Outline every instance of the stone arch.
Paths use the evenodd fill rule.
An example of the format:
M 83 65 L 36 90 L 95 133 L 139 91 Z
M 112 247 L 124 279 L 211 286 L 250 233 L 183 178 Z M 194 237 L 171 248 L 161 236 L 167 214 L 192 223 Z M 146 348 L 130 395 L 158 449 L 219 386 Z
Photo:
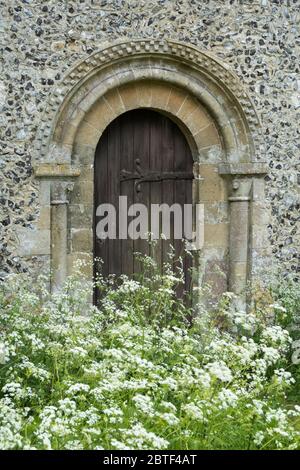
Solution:
M 101 95 L 86 112 L 81 120 L 78 119 L 77 126 L 68 126 L 63 136 L 63 143 L 72 146 L 72 153 L 71 160 L 78 159 L 78 147 L 83 146 L 95 148 L 105 128 L 117 117 L 127 111 L 140 108 L 150 108 L 166 114 L 178 124 L 188 140 L 195 161 L 208 158 L 207 154 L 209 150 L 215 150 L 217 160 L 222 161 L 223 143 L 222 135 L 212 118 L 198 100 L 196 99 L 184 89 L 172 86 L 166 82 L 151 80 L 135 81 L 125 85 L 121 85 Z
M 119 43 L 98 51 L 76 65 L 70 70 L 49 98 L 37 139 L 36 154 L 38 158 L 53 159 L 70 155 L 70 141 L 64 141 L 64 134 L 67 128 L 74 131 L 87 110 L 106 92 L 119 86 L 140 80 L 158 80 L 185 89 L 199 100 L 212 115 L 221 128 L 226 144 L 228 161 L 250 162 L 256 159 L 261 141 L 259 121 L 251 100 L 235 75 L 218 60 L 192 46 L 169 41 L 139 40 L 123 43 Z
M 167 114 L 179 125 L 185 134 L 191 147 L 195 164 L 195 193 L 200 201 L 209 191 L 214 192 L 218 203 L 230 204 L 231 208 L 227 218 L 227 227 L 220 236 L 222 248 L 228 238 L 228 260 L 229 288 L 242 296 L 251 271 L 253 243 L 253 223 L 250 230 L 249 213 L 253 180 L 264 174 L 265 166 L 258 162 L 262 146 L 259 121 L 251 101 L 237 77 L 218 60 L 192 46 L 172 41 L 148 40 L 136 40 L 108 46 L 77 63 L 66 75 L 49 99 L 37 139 L 34 154 L 36 166 L 36 176 L 41 178 L 41 190 L 48 192 L 48 202 L 51 209 L 49 224 L 52 265 L 54 273 L 53 286 L 60 285 L 67 273 L 74 257 L 91 255 L 91 227 L 75 227 L 73 221 L 72 206 L 83 203 L 90 207 L 92 191 L 92 166 L 96 146 L 106 126 L 123 112 L 140 107 L 148 107 Z M 242 230 L 233 220 L 240 220 L 244 225 Z M 67 198 L 66 189 L 74 188 Z M 68 198 L 72 204 L 67 210 Z

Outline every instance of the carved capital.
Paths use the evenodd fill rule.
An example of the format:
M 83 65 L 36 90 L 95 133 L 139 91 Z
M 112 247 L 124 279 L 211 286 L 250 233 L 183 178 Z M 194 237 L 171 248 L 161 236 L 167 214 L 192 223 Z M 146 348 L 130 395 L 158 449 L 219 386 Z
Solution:
M 230 194 L 229 198 L 228 198 L 230 202 L 243 201 L 249 201 L 250 200 L 250 196 L 252 184 L 252 178 L 238 177 L 236 176 L 231 180 L 230 185 Z
M 69 181 L 56 181 L 52 183 L 51 188 L 51 205 L 52 205 L 69 204 L 68 195 L 74 188 L 74 183 L 73 183 Z

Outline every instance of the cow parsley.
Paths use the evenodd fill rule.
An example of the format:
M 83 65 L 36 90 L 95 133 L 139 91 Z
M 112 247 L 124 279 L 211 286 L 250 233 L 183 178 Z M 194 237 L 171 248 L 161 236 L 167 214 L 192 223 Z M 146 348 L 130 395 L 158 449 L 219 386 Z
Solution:
M 244 449 L 300 449 L 300 407 L 288 403 L 286 397 L 289 391 L 296 393 L 295 375 L 290 362 L 291 337 L 286 329 L 273 321 L 277 314 L 289 314 L 278 306 L 270 307 L 270 300 L 248 313 L 234 310 L 234 294 L 225 293 L 213 312 L 208 312 L 203 304 L 196 307 L 175 296 L 175 288 L 182 282 L 182 272 L 175 272 L 166 265 L 163 274 L 151 259 L 145 258 L 146 270 L 133 280 L 125 276 L 96 279 L 102 295 L 97 308 L 88 304 L 92 286 L 84 282 L 80 275 L 67 279 L 65 287 L 54 295 L 50 295 L 42 281 L 32 282 L 23 275 L 13 276 L 0 286 L 0 364 L 1 378 L 0 401 L 0 449 L 119 449 Z

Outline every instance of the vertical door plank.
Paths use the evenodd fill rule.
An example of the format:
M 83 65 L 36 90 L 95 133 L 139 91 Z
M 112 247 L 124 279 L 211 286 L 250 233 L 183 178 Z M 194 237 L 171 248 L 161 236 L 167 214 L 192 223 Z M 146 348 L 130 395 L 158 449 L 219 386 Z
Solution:
M 109 273 L 118 275 L 121 274 L 121 266 L 120 262 L 121 254 L 121 246 L 118 234 L 118 230 L 119 226 L 118 221 L 118 211 L 120 188 L 120 182 L 119 178 L 120 170 L 120 124 L 119 120 L 115 120 L 108 128 L 108 171 L 107 175 L 108 197 L 107 202 L 112 204 L 115 207 L 117 216 L 116 219 L 116 224 L 115 228 L 117 237 L 115 240 L 111 239 L 106 241 L 109 246 Z
M 120 168 L 131 172 L 135 171 L 133 155 L 134 147 L 134 123 L 129 113 L 120 116 Z M 121 248 L 121 272 L 124 274 L 131 275 L 134 271 L 133 251 L 134 252 L 133 240 L 127 236 L 127 239 L 120 240 Z M 127 197 L 128 208 L 134 201 L 134 181 L 123 181 L 120 186 L 120 194 Z M 119 174 L 115 177 L 120 178 Z
M 102 137 L 97 147 L 96 151 L 96 155 L 94 169 L 94 174 L 95 196 L 96 194 L 95 203 L 95 212 L 100 204 L 107 202 L 108 192 L 107 194 L 108 186 L 107 188 L 108 157 L 108 134 L 109 133 L 105 132 Z M 100 258 L 103 262 L 102 269 L 102 273 L 105 277 L 108 273 L 109 261 L 109 247 L 105 240 L 99 239 L 95 233 L 95 258 Z M 95 217 L 95 228 L 102 217 Z
M 135 115 L 134 124 L 134 144 L 133 157 L 134 163 L 138 158 L 141 171 L 147 173 L 149 172 L 149 113 L 145 110 L 138 110 Z M 139 191 L 134 190 L 134 202 L 138 204 L 144 204 L 149 210 L 150 202 L 150 182 L 143 182 L 140 186 Z M 138 239 L 133 242 L 134 248 L 134 252 L 149 255 L 149 245 L 147 240 L 143 239 Z M 137 273 L 141 272 L 142 267 L 141 263 L 134 257 L 134 272 Z
M 162 171 L 163 154 L 161 150 L 162 148 L 162 133 L 161 118 L 156 113 L 152 113 L 149 117 L 150 129 L 150 158 L 149 167 L 151 171 Z M 163 202 L 162 195 L 162 182 L 158 181 L 151 183 L 150 187 L 151 195 L 151 204 L 160 204 Z M 162 243 L 159 239 L 153 242 L 151 253 L 158 267 L 162 267 Z M 159 227 L 159 232 L 160 234 L 161 227 Z M 150 225 L 150 229 L 152 232 L 152 228 Z
M 174 132 L 174 171 L 191 171 L 189 159 L 187 159 L 188 155 L 186 153 L 187 143 L 178 132 Z M 186 181 L 184 180 L 179 180 L 174 182 L 174 198 L 177 203 L 182 207 L 182 216 L 184 209 L 184 205 L 186 202 Z M 181 240 L 175 240 L 174 243 L 176 259 L 180 257 L 182 258 L 183 268 L 185 272 L 186 255 L 184 251 L 184 242 Z M 182 296 L 183 294 L 184 286 L 179 286 L 177 290 L 177 295 Z M 183 221 L 183 216 L 182 221 L 183 232 L 184 232 Z M 192 184 L 189 180 L 187 184 Z M 178 267 L 178 262 L 176 264 Z
M 174 130 L 175 126 L 173 122 L 166 117 L 162 117 L 161 123 L 162 129 L 161 151 L 162 159 L 162 172 L 174 172 Z M 170 238 L 166 240 L 162 239 L 162 257 L 163 263 L 168 261 L 168 256 L 171 250 L 174 245 L 174 221 L 173 214 L 171 214 L 170 227 Z M 164 180 L 162 183 L 162 202 L 167 204 L 170 206 L 175 202 L 174 197 L 174 180 Z
M 193 264 L 193 260 L 192 256 L 193 253 L 190 254 L 192 255 L 185 256 L 184 262 L 185 280 L 185 288 L 187 292 L 190 292 L 192 287 L 192 275 L 191 271 Z M 190 180 L 185 182 L 185 195 L 186 193 L 185 202 L 187 204 L 193 204 L 192 181 Z M 186 161 L 189 162 L 188 171 L 193 172 L 193 161 L 190 149 L 186 143 L 186 149 L 185 153 L 186 157 Z

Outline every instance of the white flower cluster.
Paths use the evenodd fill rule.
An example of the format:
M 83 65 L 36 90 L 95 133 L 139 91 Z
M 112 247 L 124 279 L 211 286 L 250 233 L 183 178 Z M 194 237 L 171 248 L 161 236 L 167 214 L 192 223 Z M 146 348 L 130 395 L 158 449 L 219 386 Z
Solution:
M 146 395 L 136 394 L 132 399 L 137 409 L 144 414 L 148 416 L 153 417 L 155 413 L 154 405 L 150 397 Z
M 262 333 L 262 342 L 265 342 L 267 345 L 279 347 L 283 349 L 283 350 L 287 349 L 290 345 L 292 341 L 288 331 L 281 328 L 280 326 L 275 325 L 273 326 L 266 327 Z
M 49 298 L 42 288 L 43 295 L 37 295 L 34 290 L 23 296 L 26 291 L 25 283 L 14 277 L 9 287 L 3 287 L 1 310 L 0 349 L 1 388 L 0 395 L 0 449 L 158 449 L 231 447 L 242 448 L 246 441 L 253 449 L 276 448 L 300 448 L 299 422 L 300 407 L 285 404 L 287 391 L 296 383 L 291 371 L 287 369 L 291 340 L 288 331 L 278 325 L 264 324 L 259 316 L 234 311 L 230 305 L 232 294 L 225 295 L 220 310 L 220 329 L 215 313 L 211 315 L 201 307 L 202 316 L 189 325 L 185 318 L 192 318 L 192 311 L 174 296 L 173 286 L 180 279 L 168 272 L 164 275 L 153 273 L 153 263 L 148 262 L 148 270 L 143 281 L 130 280 L 124 277 L 119 287 L 102 283 L 104 297 L 99 308 L 87 307 L 83 300 L 87 295 L 80 281 L 68 279 L 65 290 Z
M 232 372 L 228 366 L 222 361 L 216 361 L 207 365 L 206 367 L 210 374 L 214 377 L 218 379 L 223 382 L 229 382 L 233 379 Z
M 222 409 L 227 409 L 227 408 L 236 406 L 238 401 L 238 395 L 229 389 L 224 388 L 219 392 L 218 396 L 218 400 L 220 404 L 219 407 Z
M 197 404 L 193 403 L 188 403 L 182 407 L 182 410 L 192 419 L 202 422 L 204 421 L 204 414 L 202 409 L 200 405 L 200 408 Z
M 123 411 L 118 407 L 111 407 L 103 410 L 104 416 L 105 414 L 108 418 L 109 423 L 115 424 L 123 422 L 122 421 L 123 415 Z
M 0 343 L 0 364 L 4 364 L 9 361 L 9 352 L 7 347 L 4 343 Z
M 167 448 L 169 444 L 167 440 L 156 435 L 154 432 L 148 431 L 145 428 L 141 423 L 137 423 L 128 429 L 121 429 L 121 433 L 123 436 L 125 443 L 125 448 L 142 450 L 143 449 L 149 449 L 149 448 L 158 450 Z
M 140 283 L 131 279 L 124 279 L 123 283 L 122 284 L 118 289 L 119 293 L 126 294 L 134 293 L 135 292 L 141 288 L 141 287 Z
M 295 383 L 295 380 L 290 372 L 287 371 L 282 368 L 279 369 L 274 371 L 274 373 L 278 382 L 281 384 L 292 385 Z
M 0 431 L 0 449 L 5 450 L 18 448 L 22 448 L 25 444 L 25 440 L 21 432 L 23 426 L 26 418 L 26 410 L 19 410 L 15 408 L 13 401 L 7 397 L 0 400 L 0 424 L 1 422 Z

